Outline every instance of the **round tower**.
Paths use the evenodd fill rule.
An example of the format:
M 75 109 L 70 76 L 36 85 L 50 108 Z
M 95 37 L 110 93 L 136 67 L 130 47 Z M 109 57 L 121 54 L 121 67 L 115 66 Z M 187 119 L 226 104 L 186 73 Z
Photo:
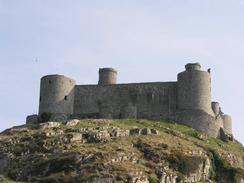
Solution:
M 115 69 L 111 68 L 100 68 L 99 71 L 99 80 L 98 84 L 101 85 L 117 84 L 117 71 Z
M 209 114 L 213 115 L 213 111 L 211 107 L 211 77 L 209 72 L 202 71 L 201 69 L 201 65 L 198 63 L 190 63 L 185 66 L 185 71 L 178 74 L 178 81 L 177 98 L 178 110 L 201 110 Z
M 220 104 L 217 102 L 212 102 L 212 109 L 214 113 L 216 116 L 220 114 Z
M 75 82 L 74 80 L 64 76 L 60 75 L 48 75 L 41 78 L 40 92 L 39 111 L 39 115 L 40 115 L 45 112 L 56 114 L 73 114 L 74 96 L 74 92 Z
M 226 131 L 230 134 L 232 134 L 232 120 L 231 116 L 227 115 L 223 115 L 223 126 Z

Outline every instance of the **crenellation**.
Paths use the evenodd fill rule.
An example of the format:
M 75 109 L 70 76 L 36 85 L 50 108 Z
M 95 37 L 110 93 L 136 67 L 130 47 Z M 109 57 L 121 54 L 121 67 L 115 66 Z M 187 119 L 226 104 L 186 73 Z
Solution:
M 69 117 L 84 118 L 109 118 L 113 119 L 124 118 L 132 118 L 166 120 L 177 122 L 191 127 L 204 132 L 214 137 L 219 137 L 220 129 L 232 135 L 232 124 L 231 117 L 222 113 L 218 102 L 212 102 L 211 95 L 211 77 L 210 72 L 201 70 L 201 65 L 198 63 L 190 63 L 185 66 L 185 71 L 178 74 L 177 81 L 173 82 L 130 83 L 126 84 L 117 84 L 117 70 L 110 68 L 103 68 L 99 69 L 99 81 L 97 85 L 77 85 L 74 80 L 62 75 L 51 75 L 45 76 L 41 79 L 39 113 L 39 119 L 42 113 L 51 113 L 55 120 L 55 116 L 59 118 L 64 115 Z M 28 122 L 32 121 L 33 117 L 28 117 Z

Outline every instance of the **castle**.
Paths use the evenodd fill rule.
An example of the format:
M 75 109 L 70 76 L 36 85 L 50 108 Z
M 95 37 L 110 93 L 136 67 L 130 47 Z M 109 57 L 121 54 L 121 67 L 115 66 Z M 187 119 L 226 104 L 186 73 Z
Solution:
M 176 82 L 161 82 L 141 83 L 117 84 L 117 71 L 111 68 L 103 68 L 99 69 L 99 80 L 98 85 L 77 85 L 74 80 L 62 75 L 49 75 L 45 76 L 41 79 L 40 94 L 39 115 L 27 117 L 27 124 L 39 119 L 42 114 L 47 113 L 52 114 L 53 118 L 113 118 L 128 118 L 151 119 L 162 119 L 172 121 L 183 124 L 204 132 L 214 137 L 219 137 L 221 130 L 228 134 L 232 134 L 232 121 L 230 116 L 223 113 L 218 102 L 212 102 L 211 97 L 211 77 L 210 70 L 202 72 L 200 63 L 190 63 L 185 66 L 185 71 L 178 74 L 178 78 Z

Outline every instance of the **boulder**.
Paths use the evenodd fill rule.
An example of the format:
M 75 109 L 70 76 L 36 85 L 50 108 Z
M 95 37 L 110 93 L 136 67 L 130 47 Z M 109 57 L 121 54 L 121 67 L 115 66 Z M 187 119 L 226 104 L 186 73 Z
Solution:
M 134 136 L 135 135 L 140 135 L 141 133 L 141 129 L 137 128 L 132 128 L 134 129 L 130 129 L 130 135 Z
M 97 143 L 106 142 L 110 139 L 110 135 L 108 131 L 106 130 L 102 130 L 100 131 L 91 131 L 85 134 L 86 138 L 87 136 L 87 141 L 90 143 Z
M 112 130 L 112 136 L 117 137 L 124 137 L 129 136 L 130 132 L 129 130 L 125 129 L 116 128 Z
M 139 129 L 141 128 L 132 128 L 134 129 L 130 129 L 129 134 L 133 136 L 138 135 L 136 136 L 141 135 L 148 135 L 152 134 L 157 135 L 159 134 L 159 131 L 155 129 L 145 128 Z
M 151 134 L 158 135 L 159 135 L 159 131 L 155 129 L 151 129 Z
M 147 128 L 143 128 L 142 130 L 141 128 L 141 135 L 150 135 L 151 133 L 151 129 Z
M 38 115 L 34 114 L 35 115 L 31 115 L 27 116 L 26 120 L 26 124 L 28 125 L 37 124 L 39 123 L 39 119 Z
M 46 129 L 58 127 L 61 125 L 59 122 L 44 122 L 46 123 L 41 123 L 40 126 L 41 129 Z
M 67 144 L 69 143 L 76 142 L 81 142 L 83 138 L 81 133 L 67 133 L 69 134 L 65 134 L 61 136 L 62 141 Z
M 82 139 L 82 134 L 80 133 L 73 133 L 71 134 L 70 135 L 71 138 L 70 139 L 71 142 L 81 141 Z
M 68 126 L 72 127 L 77 125 L 80 121 L 81 120 L 75 119 L 69 121 L 65 124 Z

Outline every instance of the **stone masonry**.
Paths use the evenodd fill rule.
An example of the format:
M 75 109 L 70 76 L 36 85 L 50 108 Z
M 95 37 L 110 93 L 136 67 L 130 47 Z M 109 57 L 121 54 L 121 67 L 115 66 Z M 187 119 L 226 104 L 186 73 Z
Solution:
M 190 63 L 185 66 L 185 71 L 179 73 L 177 81 L 173 82 L 129 83 L 131 84 L 117 84 L 117 71 L 111 68 L 103 68 L 99 70 L 99 80 L 98 85 L 77 85 L 74 80 L 62 75 L 50 75 L 44 76 L 41 80 L 40 92 L 39 117 L 44 113 L 52 114 L 53 118 L 56 116 L 64 116 L 67 118 L 105 118 L 109 119 L 130 118 L 165 120 L 177 122 L 191 127 L 204 132 L 214 137 L 220 136 L 220 130 L 232 135 L 232 124 L 231 117 L 223 113 L 218 102 L 212 102 L 211 95 L 211 76 L 210 71 L 202 71 L 200 63 Z M 33 117 L 28 117 L 27 122 L 32 123 L 34 119 Z

